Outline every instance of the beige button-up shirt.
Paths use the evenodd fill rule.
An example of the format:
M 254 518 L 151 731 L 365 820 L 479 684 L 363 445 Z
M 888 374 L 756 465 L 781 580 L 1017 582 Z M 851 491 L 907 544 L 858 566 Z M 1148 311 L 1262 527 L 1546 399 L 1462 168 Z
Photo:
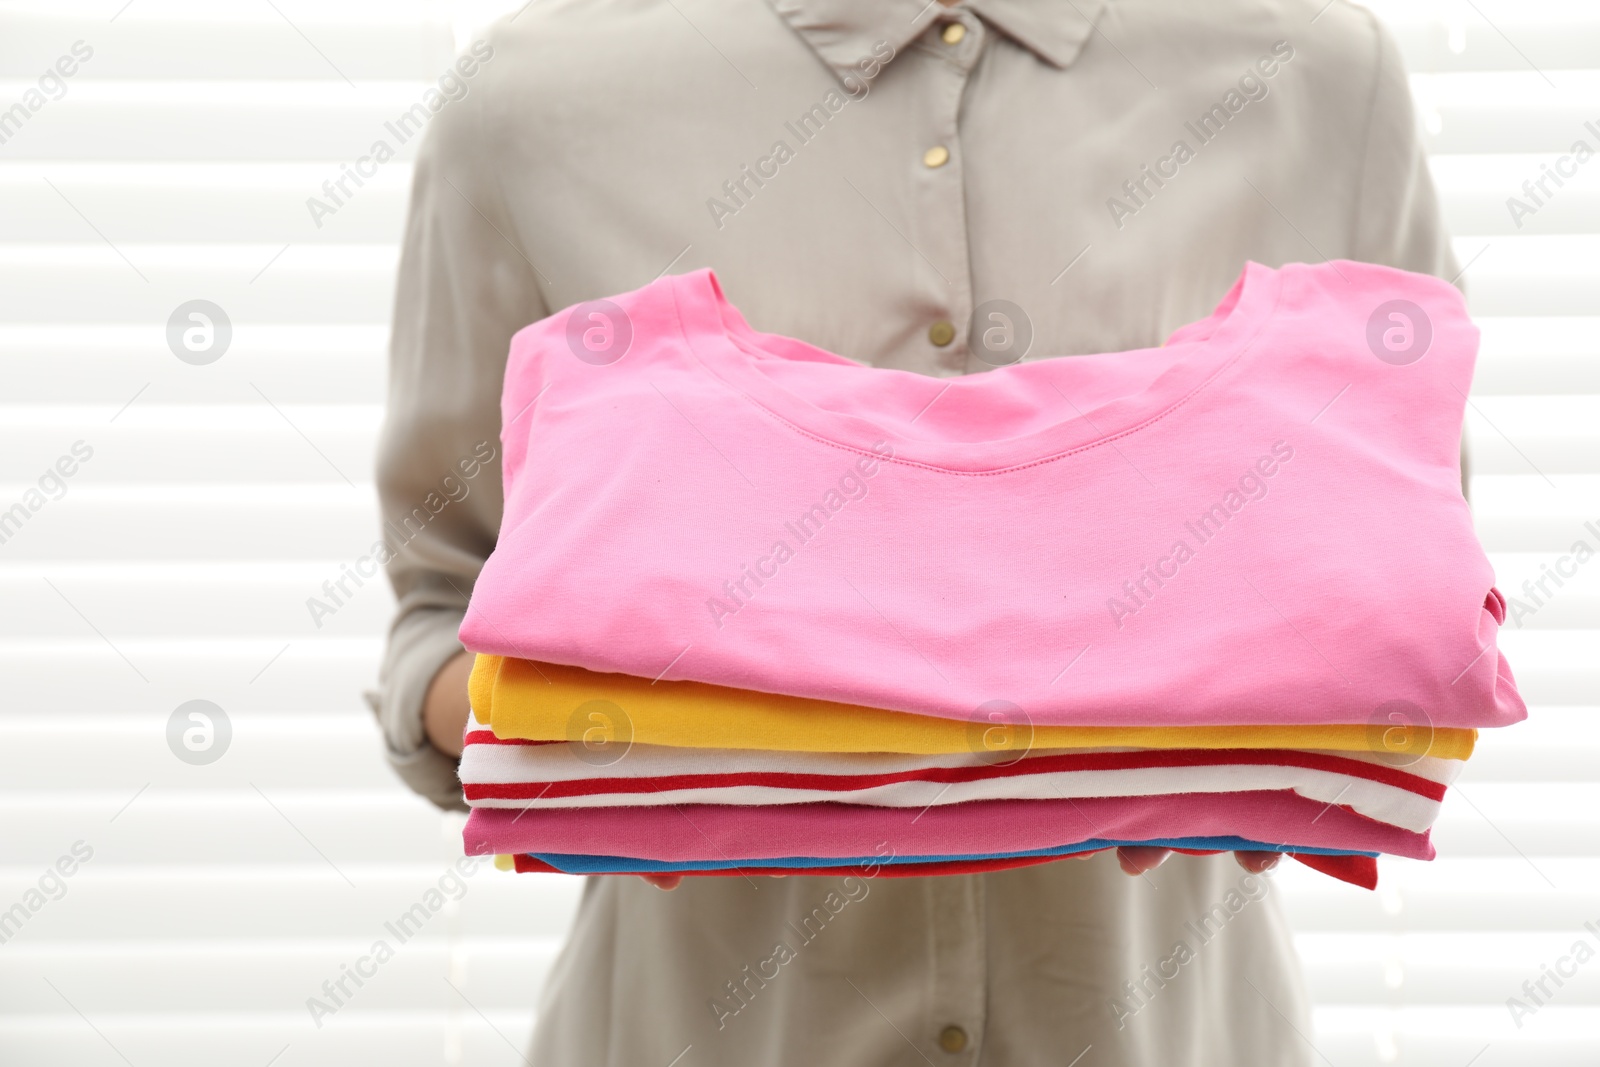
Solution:
M 873 364 L 941 376 L 980 372 L 999 362 L 1156 345 L 1175 327 L 1209 313 L 1249 258 L 1272 265 L 1345 256 L 1450 276 L 1454 268 L 1414 129 L 1406 80 L 1394 45 L 1367 11 L 1335 0 L 963 0 L 638 0 L 625 4 L 536 3 L 496 27 L 429 128 L 417 164 L 394 319 L 391 389 L 379 474 L 385 516 L 406 530 L 388 570 L 400 600 L 376 700 L 393 764 L 410 785 L 444 805 L 461 804 L 453 763 L 426 742 L 420 710 L 428 680 L 459 648 L 455 634 L 477 571 L 495 542 L 501 507 L 495 469 L 423 523 L 399 524 L 499 430 L 498 397 L 510 334 L 568 304 L 642 286 L 663 273 L 711 266 L 751 323 Z M 1274 892 L 1225 858 L 1175 858 L 1147 877 L 1129 878 L 1106 856 L 1003 873 L 939 878 L 693 878 L 666 894 L 633 877 L 589 880 L 572 935 L 541 998 L 532 1062 L 563 1067 L 702 1065 L 1281 1065 L 1313 1062 L 1306 996 Z

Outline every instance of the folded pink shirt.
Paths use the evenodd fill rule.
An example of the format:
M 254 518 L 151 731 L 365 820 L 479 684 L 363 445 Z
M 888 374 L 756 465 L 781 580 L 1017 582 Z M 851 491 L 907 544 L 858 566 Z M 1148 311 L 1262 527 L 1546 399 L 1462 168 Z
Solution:
M 513 338 L 503 396 L 505 511 L 498 542 L 479 579 L 460 634 L 468 649 L 651 677 L 682 679 L 977 721 L 998 706 L 1039 724 L 1148 725 L 1387 722 L 1391 710 L 1439 727 L 1503 726 L 1526 716 L 1495 636 L 1505 608 L 1460 491 L 1457 447 L 1478 338 L 1456 290 L 1435 278 L 1340 260 L 1273 270 L 1252 262 L 1211 317 L 1176 331 L 1163 348 L 1030 361 L 952 380 L 868 367 L 792 339 L 752 330 L 705 269 L 548 317 Z
M 463 834 L 468 855 L 512 853 L 593 853 L 665 861 L 777 859 L 790 856 L 855 857 L 882 854 L 939 856 L 1023 852 L 1094 839 L 1135 840 L 1233 836 L 1271 844 L 1382 853 L 1427 860 L 1435 855 L 1427 833 L 1416 833 L 1362 817 L 1336 804 L 1321 803 L 1285 791 L 1041 800 L 991 800 L 930 807 L 923 811 L 834 803 L 759 806 L 701 805 L 524 810 L 476 807 L 470 813 Z

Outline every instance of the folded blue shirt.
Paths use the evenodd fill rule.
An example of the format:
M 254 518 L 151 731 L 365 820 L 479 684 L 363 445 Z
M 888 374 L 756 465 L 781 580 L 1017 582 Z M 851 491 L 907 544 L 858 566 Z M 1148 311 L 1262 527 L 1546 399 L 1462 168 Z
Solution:
M 668 861 L 586 854 L 530 853 L 532 857 L 568 874 L 625 874 L 737 869 L 743 867 L 807 869 L 868 866 L 878 864 L 895 864 L 974 861 L 997 859 L 1062 856 L 1115 847 L 1156 847 L 1210 851 L 1266 851 L 1324 855 L 1355 855 L 1375 857 L 1378 853 L 1370 852 L 1262 843 L 1231 836 L 1214 836 L 1135 841 L 1097 839 L 1048 848 L 1018 852 L 965 854 L 870 856 L 862 857 L 784 857 L 771 859 Z

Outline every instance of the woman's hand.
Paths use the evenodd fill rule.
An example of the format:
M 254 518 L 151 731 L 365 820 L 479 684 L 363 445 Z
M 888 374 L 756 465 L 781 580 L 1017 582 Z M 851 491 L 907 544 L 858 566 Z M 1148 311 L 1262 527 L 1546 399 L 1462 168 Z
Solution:
M 471 653 L 463 651 L 445 663 L 431 681 L 425 697 L 423 713 L 425 732 L 430 743 L 441 752 L 454 757 L 462 755 L 465 728 L 471 711 L 467 685 L 474 659 Z
M 669 891 L 676 888 L 682 880 L 682 876 L 673 874 L 643 874 L 638 876 L 647 882 L 664 891 Z
M 1159 847 L 1130 846 L 1117 848 L 1120 867 L 1129 875 L 1140 875 L 1161 865 L 1171 854 L 1171 850 Z M 1281 858 L 1282 853 L 1267 851 L 1238 851 L 1233 854 L 1240 866 L 1252 873 L 1263 873 L 1275 867 Z
M 649 883 L 665 891 L 669 891 L 677 887 L 682 880 L 682 876 L 674 874 L 644 874 L 639 876 Z M 778 879 L 785 878 L 785 874 L 776 874 L 767 876 Z

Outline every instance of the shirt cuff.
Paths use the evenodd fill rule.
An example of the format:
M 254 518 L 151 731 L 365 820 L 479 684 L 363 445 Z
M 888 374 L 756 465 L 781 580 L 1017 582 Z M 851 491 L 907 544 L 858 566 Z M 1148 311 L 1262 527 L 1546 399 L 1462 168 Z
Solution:
M 450 610 L 416 610 L 403 617 L 391 632 L 380 673 L 379 689 L 363 694 L 379 720 L 389 763 L 406 785 L 444 810 L 467 810 L 459 778 L 457 759 L 435 748 L 426 736 L 423 713 L 427 691 L 438 670 L 463 649 L 456 635 L 464 613 Z

